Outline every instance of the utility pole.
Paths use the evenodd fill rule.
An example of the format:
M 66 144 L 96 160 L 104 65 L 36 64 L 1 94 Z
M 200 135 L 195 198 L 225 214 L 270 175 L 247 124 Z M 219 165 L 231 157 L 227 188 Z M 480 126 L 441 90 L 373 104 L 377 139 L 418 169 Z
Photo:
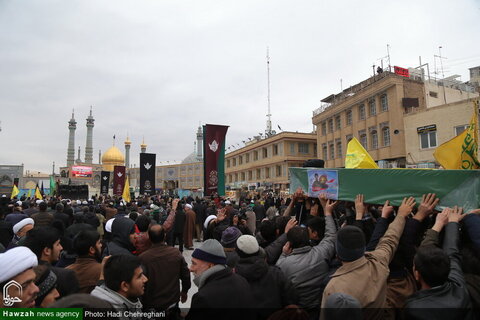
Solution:
M 267 102 L 268 110 L 267 117 L 266 130 L 265 132 L 266 136 L 270 136 L 272 133 L 271 113 L 270 104 L 270 77 L 269 58 L 270 60 L 269 53 L 269 48 L 267 45 L 267 53 L 266 57 L 267 61 Z

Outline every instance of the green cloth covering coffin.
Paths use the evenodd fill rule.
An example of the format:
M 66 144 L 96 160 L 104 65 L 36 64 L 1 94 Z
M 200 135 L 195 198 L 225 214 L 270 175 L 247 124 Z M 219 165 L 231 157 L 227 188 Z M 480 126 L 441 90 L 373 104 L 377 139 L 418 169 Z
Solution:
M 328 182 L 334 181 L 331 177 L 337 175 L 337 180 L 331 184 L 335 184 L 333 198 L 349 201 L 354 201 L 356 194 L 364 194 L 364 203 L 377 204 L 382 204 L 388 199 L 393 206 L 400 205 L 404 197 L 414 196 L 418 205 L 421 201 L 422 195 L 428 193 L 435 193 L 441 200 L 436 210 L 457 205 L 464 208 L 464 212 L 468 212 L 473 209 L 479 208 L 480 184 L 480 170 L 433 170 L 411 169 L 333 169 L 311 168 L 289 168 L 290 176 L 290 192 L 294 193 L 298 186 L 311 196 L 317 196 L 321 191 L 317 188 L 312 190 L 313 172 L 317 173 L 317 176 L 321 176 L 323 171 L 328 172 Z M 321 185 L 317 181 L 316 186 Z

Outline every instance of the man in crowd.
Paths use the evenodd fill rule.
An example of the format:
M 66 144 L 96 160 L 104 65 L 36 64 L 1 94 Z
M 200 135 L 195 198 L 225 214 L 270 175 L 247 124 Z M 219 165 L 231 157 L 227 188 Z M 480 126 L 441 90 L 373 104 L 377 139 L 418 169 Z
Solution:
M 189 269 L 194 275 L 194 282 L 198 287 L 198 292 L 192 297 L 191 308 L 186 319 L 214 319 L 218 314 L 218 310 L 235 309 L 224 316 L 230 319 L 255 319 L 255 314 L 252 308 L 255 304 L 251 292 L 250 286 L 244 278 L 232 272 L 230 268 L 226 267 L 226 257 L 222 246 L 216 239 L 208 239 L 203 243 L 201 247 L 194 250 L 192 254 L 192 264 Z
M 101 264 L 101 250 L 102 246 L 100 236 L 96 230 L 84 230 L 77 234 L 73 240 L 73 249 L 77 255 L 76 262 L 66 267 L 66 269 L 73 270 L 75 273 L 79 283 L 79 293 L 90 293 L 95 287 L 98 282 L 101 272 L 102 265 Z
M 137 256 L 121 254 L 111 256 L 106 260 L 100 280 L 104 280 L 104 283 L 96 287 L 91 293 L 92 296 L 99 298 L 108 302 L 117 310 L 122 311 L 140 312 L 143 308 L 139 298 L 144 294 L 145 283 L 149 280 L 143 273 L 140 260 Z M 125 319 L 123 316 L 121 319 Z
M 31 230 L 34 226 L 34 220 L 30 218 L 27 218 L 22 220 L 13 226 L 13 231 L 14 235 L 10 243 L 7 248 L 8 249 L 18 246 L 19 241 L 24 237 L 25 237 L 26 233 Z
M 4 290 L 0 290 L 0 295 L 3 306 L 7 307 L 22 308 L 33 308 L 35 305 L 35 299 L 40 289 L 34 283 L 36 275 L 33 269 L 37 264 L 37 258 L 31 250 L 25 247 L 17 247 L 0 254 L 0 265 L 2 268 L 2 272 L 0 272 L 0 287 Z
M 38 204 L 39 212 L 32 215 L 31 218 L 35 221 L 35 225 L 40 227 L 41 226 L 48 226 L 52 225 L 54 218 L 53 214 L 47 212 L 47 207 L 48 209 L 47 203 L 43 201 L 42 201 Z
M 24 244 L 27 247 L 37 256 L 39 264 L 44 264 L 50 266 L 54 265 L 58 261 L 61 250 L 63 249 L 60 243 L 60 235 L 57 229 L 48 226 L 44 227 L 38 227 L 36 226 L 28 232 Z M 56 275 L 58 279 L 58 290 L 61 297 L 78 292 L 78 281 L 74 271 L 56 267 L 51 267 L 52 270 Z
M 141 262 L 149 278 L 143 297 L 143 305 L 145 309 L 166 310 L 169 318 L 173 318 L 172 316 L 179 313 L 178 305 L 179 299 L 183 304 L 187 299 L 187 293 L 191 285 L 189 269 L 183 256 L 177 248 L 166 245 L 165 240 L 166 234 L 164 228 L 160 225 L 156 224 L 149 227 L 148 234 L 153 246 L 139 256 Z M 180 291 L 180 280 L 182 284 L 182 288 Z

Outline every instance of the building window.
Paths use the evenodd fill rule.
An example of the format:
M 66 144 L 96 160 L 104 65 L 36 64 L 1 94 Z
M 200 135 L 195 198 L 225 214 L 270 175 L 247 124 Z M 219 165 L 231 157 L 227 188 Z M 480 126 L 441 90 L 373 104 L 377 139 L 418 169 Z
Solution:
M 315 142 L 313 145 L 314 150 L 313 154 L 315 155 L 313 156 L 317 156 L 317 145 Z
M 258 169 L 256 171 L 256 179 L 261 179 L 261 171 L 262 170 Z
M 309 144 L 307 143 L 298 143 L 299 151 L 298 149 L 299 153 L 304 154 L 308 154 L 309 152 Z
M 341 139 L 336 139 L 335 142 L 336 142 L 336 146 L 337 158 L 342 158 L 343 154 L 341 153 L 343 152 L 342 147 Z
M 358 107 L 359 111 L 359 120 L 365 120 L 365 106 L 366 105 L 362 104 Z
M 359 130 L 359 134 L 360 142 L 365 149 L 369 148 L 368 147 L 367 142 L 367 135 L 365 130 L 361 130 L 360 132 Z
M 371 149 L 378 149 L 378 134 L 376 130 L 372 130 L 370 134 L 371 136 Z
M 325 121 L 321 123 L 321 131 L 322 135 L 326 135 L 327 133 L 327 126 Z
M 434 98 L 438 98 L 438 93 L 433 91 L 429 91 L 429 96 L 433 97 Z
M 236 158 L 233 158 L 232 161 L 232 166 L 236 166 Z
M 349 142 L 353 139 L 353 135 L 349 134 L 350 135 L 346 135 L 346 140 L 347 146 Z
M 332 133 L 334 131 L 333 120 L 334 119 L 329 119 L 328 122 L 328 127 L 329 133 Z
M 250 182 L 253 178 L 253 173 L 250 169 L 250 171 L 248 171 L 248 179 Z
M 276 177 L 281 177 L 282 175 L 282 166 L 278 165 L 276 167 Z
M 290 154 L 295 154 L 295 144 L 296 143 L 292 142 L 290 144 Z
M 459 135 L 469 127 L 469 125 L 462 125 L 458 126 L 455 126 L 454 130 L 455 136 L 458 136 Z
M 325 143 L 323 143 L 322 146 L 322 152 L 323 160 L 327 160 L 328 158 L 327 148 L 327 144 Z
M 241 181 L 245 181 L 245 172 L 242 172 L 241 175 Z
M 239 162 L 238 160 L 239 165 L 242 165 L 243 163 L 243 156 L 239 156 Z
M 381 94 L 381 108 L 382 112 L 388 111 L 388 103 L 387 94 L 383 94 L 382 96 Z
M 231 167 L 230 166 L 230 160 L 227 160 L 227 168 Z
M 268 149 L 266 148 L 262 148 L 262 156 L 263 158 L 267 158 L 268 156 Z
M 376 108 L 375 99 L 371 99 L 369 102 L 369 115 L 371 116 L 375 116 L 376 114 Z
M 265 169 L 265 177 L 266 179 L 270 178 L 270 168 L 268 167 L 266 168 Z
M 420 139 L 420 143 L 421 149 L 425 149 L 432 148 L 437 146 L 437 142 L 436 131 L 431 131 L 429 132 L 420 133 L 419 135 Z
M 390 134 L 389 127 L 384 127 L 382 130 L 383 142 L 383 146 L 386 147 L 390 146 Z
M 233 180 L 232 175 L 229 175 L 228 177 L 229 179 L 230 184 Z
M 347 126 L 352 124 L 352 110 L 350 109 L 346 111 L 346 124 Z
M 273 146 L 273 153 L 274 157 L 276 155 L 278 155 L 278 146 L 279 145 L 275 144 Z
M 256 161 L 258 160 L 258 151 L 253 151 L 253 160 Z
M 245 156 L 245 162 L 248 163 L 249 163 L 250 159 L 250 155 L 248 152 Z
M 238 173 L 235 173 L 234 176 L 234 181 L 237 182 L 238 182 Z
M 333 141 L 330 141 L 329 144 L 329 152 L 330 158 L 328 159 L 332 160 L 335 159 L 335 152 L 334 152 L 335 150 Z
M 335 126 L 336 130 L 340 130 L 341 128 L 341 119 L 340 115 L 337 115 L 335 118 Z

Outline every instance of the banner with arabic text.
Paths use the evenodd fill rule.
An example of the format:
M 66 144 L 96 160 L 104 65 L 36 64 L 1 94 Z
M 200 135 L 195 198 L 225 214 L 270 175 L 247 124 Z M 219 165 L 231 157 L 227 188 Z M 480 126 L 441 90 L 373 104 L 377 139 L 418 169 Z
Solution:
M 123 192 L 125 181 L 125 174 L 126 176 L 125 170 L 125 166 L 114 166 L 114 178 L 113 193 L 120 196 L 124 193 Z
M 140 153 L 140 195 L 146 195 L 144 194 L 150 195 L 155 194 L 155 170 L 156 154 L 146 153 Z

